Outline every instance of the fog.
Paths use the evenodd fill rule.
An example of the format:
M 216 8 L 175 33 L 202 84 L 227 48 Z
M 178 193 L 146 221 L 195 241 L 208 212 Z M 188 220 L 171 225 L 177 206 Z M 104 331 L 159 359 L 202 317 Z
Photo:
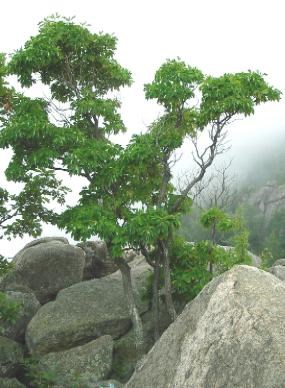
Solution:
M 285 59 L 282 50 L 285 33 L 282 1 L 240 1 L 234 11 L 227 0 L 190 2 L 186 0 L 180 0 L 176 2 L 159 0 L 152 2 L 147 0 L 134 6 L 134 2 L 129 0 L 121 1 L 110 0 L 102 2 L 55 0 L 28 0 L 22 3 L 14 0 L 2 4 L 0 18 L 0 52 L 10 53 L 22 46 L 29 37 L 37 32 L 37 23 L 45 17 L 56 12 L 68 16 L 76 15 L 78 21 L 87 21 L 94 32 L 102 31 L 113 33 L 118 37 L 118 45 L 117 58 L 122 65 L 130 69 L 133 75 L 134 82 L 131 88 L 123 89 L 119 94 L 122 104 L 122 115 L 129 132 L 118 139 L 121 144 L 126 144 L 132 134 L 144 131 L 151 122 L 159 116 L 160 110 L 156 104 L 144 100 L 143 85 L 152 80 L 155 70 L 168 58 L 180 57 L 191 65 L 199 67 L 206 74 L 220 75 L 227 72 L 258 70 L 268 74 L 267 81 L 284 92 L 285 88 L 285 79 L 284 75 Z M 285 142 L 285 110 L 283 97 L 282 102 L 265 104 L 258 107 L 254 116 L 233 122 L 229 127 L 228 139 L 232 149 L 217 159 L 217 164 L 233 158 L 232 173 L 238 176 L 239 185 L 248 177 L 250 182 L 254 166 L 254 176 L 262 173 L 264 160 L 272 160 L 277 152 L 281 152 Z M 29 241 L 30 236 L 23 239 L 15 239 L 11 242 L 4 240 L 0 240 L 0 252 L 10 258 Z M 19 188 L 5 181 L 3 173 L 10 156 L 9 151 L 0 151 L 0 186 L 13 191 Z M 176 174 L 194 168 L 190 158 L 191 150 L 188 143 L 182 150 L 183 154 L 180 163 L 176 168 Z M 65 235 L 55 228 L 44 226 L 43 235 Z M 67 202 L 76 201 L 76 192 L 79 188 L 79 183 L 75 180 L 73 185 L 75 192 L 69 196 Z M 42 89 L 35 92 L 40 95 Z

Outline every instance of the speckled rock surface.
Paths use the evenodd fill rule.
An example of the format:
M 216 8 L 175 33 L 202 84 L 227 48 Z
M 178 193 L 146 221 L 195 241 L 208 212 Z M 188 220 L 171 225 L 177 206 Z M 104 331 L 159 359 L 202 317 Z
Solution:
M 0 336 L 0 377 L 15 377 L 19 369 L 20 365 L 23 361 L 23 350 L 21 345 L 14 341 L 5 337 Z
M 12 280 L 6 282 L 5 290 L 14 290 L 12 283 L 21 284 L 29 290 L 33 291 L 40 302 L 42 304 L 54 299 L 59 290 L 63 289 L 81 281 L 83 276 L 83 271 L 85 263 L 85 254 L 83 250 L 79 248 L 68 244 L 66 239 L 58 238 L 44 238 L 31 242 L 18 253 L 12 261 L 15 267 L 11 274 L 8 274 Z M 17 287 L 16 290 L 22 290 Z M 12 277 L 16 277 L 15 281 Z
M 271 274 L 253 267 L 243 266 L 236 266 L 229 271 L 211 281 L 192 302 L 188 304 L 180 316 L 164 333 L 160 339 L 140 363 L 126 387 L 131 388 L 147 387 L 152 388 L 205 388 L 209 387 L 240 388 L 250 387 L 255 388 L 283 388 L 285 380 L 285 284 Z
M 103 335 L 110 335 L 114 338 L 118 338 L 130 329 L 131 323 L 122 284 L 121 274 L 118 270 L 117 272 L 103 278 L 86 281 L 76 284 L 64 290 L 60 291 L 55 301 L 48 303 L 40 308 L 27 327 L 26 336 L 26 342 L 30 351 L 44 354 L 53 351 L 64 350 L 87 342 Z M 145 291 L 146 279 L 151 268 L 146 264 L 144 259 L 141 258 L 132 262 L 132 270 L 133 282 L 138 306 L 141 313 L 147 311 L 149 302 L 142 300 L 141 295 Z
M 112 338 L 109 336 L 103 336 L 82 346 L 75 347 L 66 351 L 50 353 L 42 357 L 40 361 L 39 368 L 43 370 L 47 370 L 54 375 L 53 387 L 69 388 L 76 383 L 85 388 L 93 388 L 96 382 L 106 379 L 111 369 L 112 362 L 113 342 Z

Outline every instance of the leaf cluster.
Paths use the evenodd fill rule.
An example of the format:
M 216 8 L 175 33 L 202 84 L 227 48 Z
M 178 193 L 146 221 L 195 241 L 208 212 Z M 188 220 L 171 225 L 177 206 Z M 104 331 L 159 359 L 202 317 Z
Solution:
M 230 231 L 237 227 L 237 222 L 238 222 L 236 218 L 231 216 L 222 210 L 222 209 L 215 207 L 207 210 L 202 213 L 200 221 L 205 228 L 209 228 L 215 225 L 217 229 L 218 230 L 222 232 Z
M 27 41 L 24 47 L 16 52 L 9 63 L 9 72 L 17 75 L 22 86 L 29 87 L 37 81 L 36 75 L 39 75 L 42 84 L 50 85 L 52 97 L 59 101 L 64 102 L 77 98 L 77 91 L 94 87 L 99 95 L 103 95 L 110 90 L 116 90 L 123 85 L 130 85 L 130 75 L 129 71 L 121 67 L 113 57 L 116 49 L 116 38 L 108 34 L 92 34 L 85 25 L 76 24 L 73 20 L 59 17 L 45 18 L 39 25 L 39 33 Z
M 281 92 L 277 89 L 268 85 L 264 78 L 265 74 L 249 71 L 232 74 L 225 74 L 219 77 L 214 77 L 210 76 L 206 77 L 200 88 L 202 95 L 200 110 L 200 126 L 202 127 L 209 122 L 218 120 L 222 117 L 231 117 L 238 114 L 246 116 L 253 114 L 255 106 L 263 102 L 272 101 L 279 101 L 281 97 Z
M 15 323 L 18 317 L 20 308 L 21 308 L 21 304 L 19 302 L 13 301 L 7 297 L 5 293 L 1 292 L 0 293 L 0 333 L 4 330 L 3 326 L 6 327 L 7 325 Z
M 234 247 L 229 249 L 215 244 L 208 240 L 202 240 L 196 243 L 192 243 L 186 242 L 182 237 L 176 237 L 171 248 L 171 269 L 172 283 L 177 294 L 188 301 L 195 297 L 208 282 L 215 276 L 229 269 L 236 264 L 246 264 L 250 265 L 251 261 L 248 252 L 248 234 L 245 229 L 241 232 L 237 233 L 234 239 Z M 209 272 L 209 262 L 214 266 L 214 273 Z
M 151 84 L 146 84 L 144 88 L 146 97 L 148 99 L 155 99 L 165 108 L 168 113 L 178 111 L 184 106 L 187 101 L 195 96 L 195 89 L 202 81 L 204 77 L 203 73 L 199 69 L 190 66 L 179 59 L 167 60 L 159 69 L 155 74 L 154 80 Z
M 212 244 L 208 241 L 202 241 L 196 244 L 188 243 L 181 238 L 177 237 L 176 236 L 171 247 L 171 272 L 172 284 L 177 294 L 189 300 L 196 296 L 207 283 L 212 279 L 212 275 L 208 270 L 208 264 L 210 259 L 213 260 L 213 257 L 218 255 Z

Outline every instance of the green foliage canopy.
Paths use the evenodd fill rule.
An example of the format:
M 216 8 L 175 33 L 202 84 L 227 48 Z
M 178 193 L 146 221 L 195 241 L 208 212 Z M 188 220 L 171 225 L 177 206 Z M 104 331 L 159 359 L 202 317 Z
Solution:
M 187 137 L 192 136 L 210 126 L 213 134 L 209 162 L 200 165 L 201 173 L 196 180 L 200 180 L 217 153 L 216 148 L 224 127 L 235 114 L 248 115 L 254 113 L 254 106 L 262 102 L 279 100 L 280 92 L 266 83 L 262 74 L 255 72 L 228 74 L 218 77 L 205 76 L 198 68 L 191 67 L 179 59 L 169 60 L 158 69 L 152 82 L 145 85 L 146 99 L 154 99 L 164 107 L 164 114 L 151 125 L 147 133 L 133 136 L 129 144 L 124 148 L 110 140 L 109 136 L 126 130 L 119 113 L 120 104 L 115 95 L 116 90 L 131 84 L 131 74 L 115 60 L 116 39 L 113 35 L 92 33 L 85 25 L 77 24 L 71 19 L 51 16 L 39 24 L 39 32 L 14 54 L 7 65 L 2 64 L 2 79 L 7 74 L 16 75 L 23 88 L 29 88 L 36 84 L 48 86 L 50 95 L 47 99 L 28 97 L 11 89 L 10 108 L 1 112 L 0 147 L 13 149 L 13 157 L 6 172 L 8 179 L 20 182 L 37 181 L 47 196 L 65 192 L 56 172 L 63 171 L 70 175 L 80 176 L 86 178 L 86 185 L 81 191 L 78 203 L 54 218 L 53 222 L 70 232 L 76 239 L 86 239 L 97 234 L 111 246 L 113 257 L 119 256 L 126 245 L 137 247 L 144 243 L 150 248 L 170 238 L 173 230 L 178 228 L 180 214 L 186 212 L 191 204 L 189 185 L 179 194 L 172 183 L 171 158 Z M 2 89 L 6 87 L 1 80 Z

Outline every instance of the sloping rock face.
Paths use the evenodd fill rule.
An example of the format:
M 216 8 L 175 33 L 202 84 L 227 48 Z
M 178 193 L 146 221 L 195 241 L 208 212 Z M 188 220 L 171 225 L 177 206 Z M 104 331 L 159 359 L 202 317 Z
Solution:
M 12 339 L 19 342 L 24 342 L 25 338 L 25 331 L 28 324 L 31 319 L 35 314 L 40 307 L 41 306 L 34 294 L 30 293 L 25 293 L 12 291 L 8 291 L 4 294 L 6 294 L 9 300 L 19 303 L 20 307 L 18 313 L 17 320 L 13 323 L 5 324 L 4 329 L 3 335 Z
M 10 339 L 0 336 L 0 377 L 15 377 L 20 367 L 20 365 L 23 361 L 23 349 L 21 345 L 14 341 Z
M 280 280 L 268 273 L 253 267 L 243 266 L 236 266 L 229 271 L 212 280 L 193 301 L 188 304 L 181 315 L 164 333 L 161 338 L 142 361 L 126 387 L 131 388 L 147 387 L 152 388 L 201 388 L 216 387 L 230 388 L 234 387 L 241 388 L 249 387 L 256 388 L 284 388 L 285 376 L 285 285 Z
M 267 224 L 272 217 L 275 212 L 285 207 L 285 185 L 267 184 L 259 189 L 259 190 L 251 194 L 248 199 L 249 203 L 253 205 L 258 207 L 264 214 L 264 219 Z
M 26 342 L 31 353 L 39 353 L 44 354 L 49 352 L 67 349 L 87 342 L 103 335 L 110 335 L 114 338 L 118 338 L 130 329 L 131 323 L 126 303 L 120 271 L 100 279 L 96 279 L 79 283 L 60 291 L 55 301 L 47 304 L 40 308 L 27 327 L 26 336 Z M 141 295 L 144 293 L 146 285 L 146 279 L 150 271 L 149 265 L 141 258 L 134 260 L 131 264 L 137 302 L 140 313 L 148 310 L 148 302 L 142 300 Z
M 55 298 L 58 291 L 82 280 L 85 261 L 85 254 L 83 250 L 68 244 L 66 239 L 60 238 L 42 238 L 44 239 L 35 240 L 30 243 L 16 255 L 13 261 L 15 268 L 1 283 L 0 289 L 28 292 L 33 291 L 41 304 L 43 304 Z
M 69 388 L 77 384 L 86 388 L 94 388 L 95 383 L 108 377 L 112 364 L 113 341 L 110 336 L 103 336 L 82 346 L 75 347 L 71 349 L 62 352 L 50 353 L 41 358 L 39 368 L 43 370 L 47 370 L 55 375 L 53 385 L 54 387 Z

